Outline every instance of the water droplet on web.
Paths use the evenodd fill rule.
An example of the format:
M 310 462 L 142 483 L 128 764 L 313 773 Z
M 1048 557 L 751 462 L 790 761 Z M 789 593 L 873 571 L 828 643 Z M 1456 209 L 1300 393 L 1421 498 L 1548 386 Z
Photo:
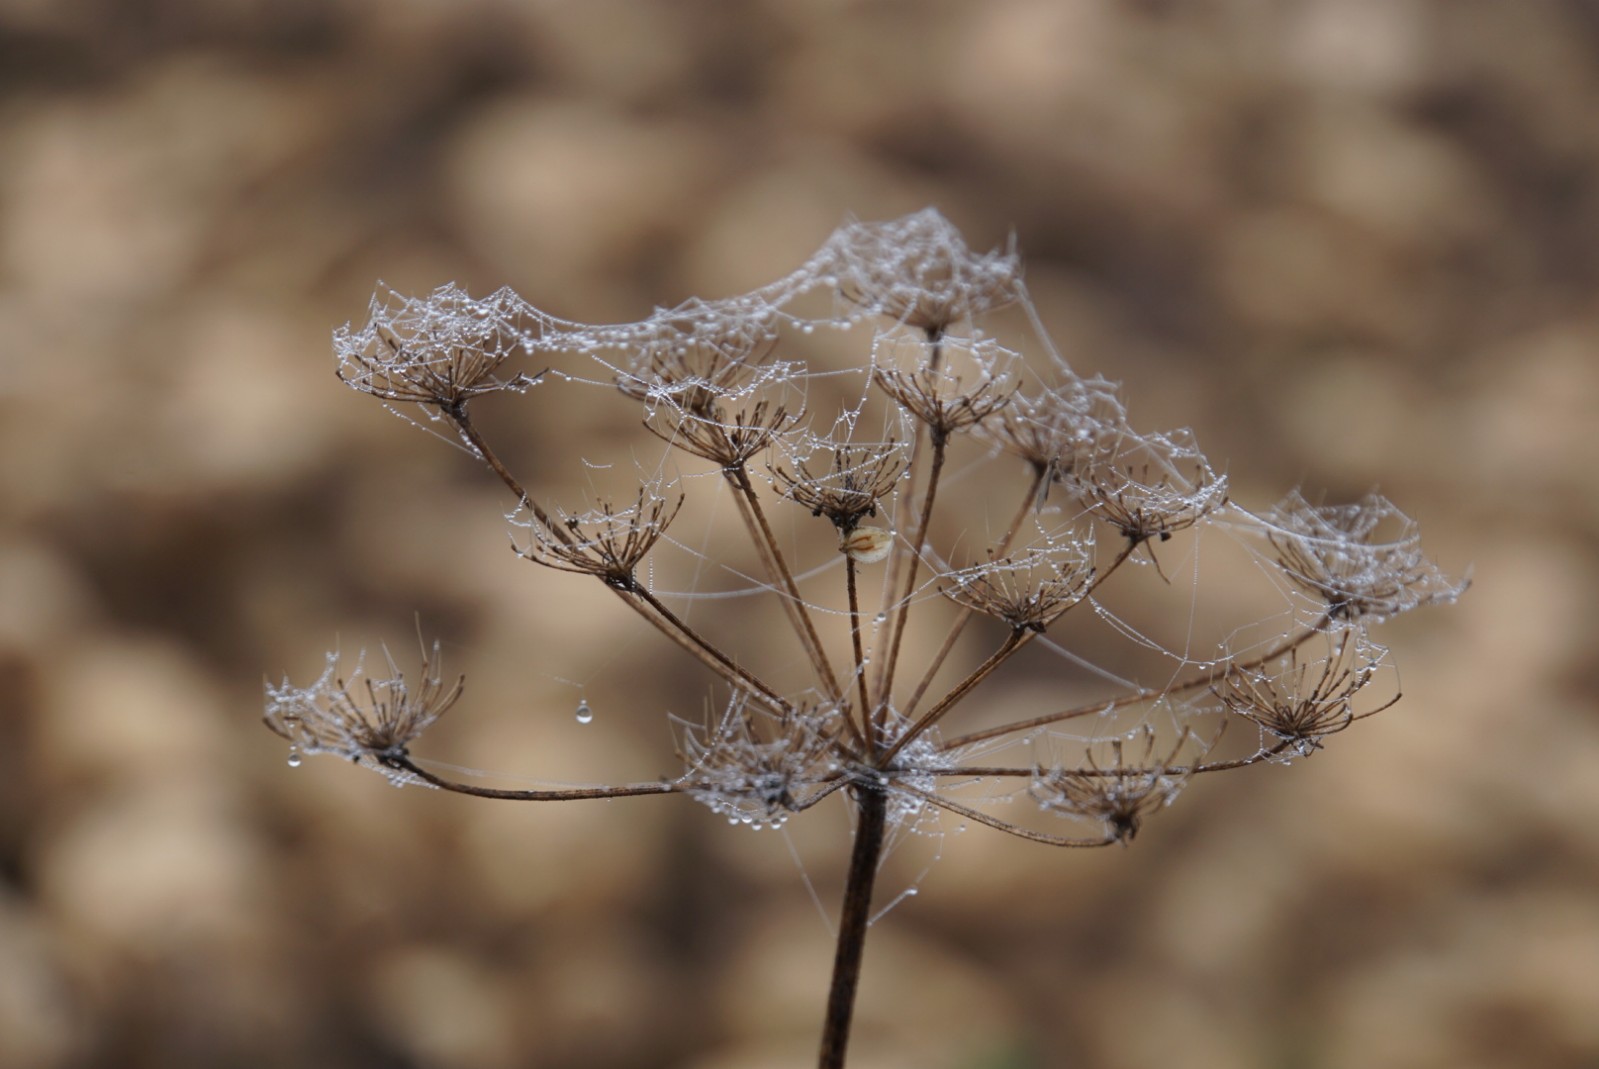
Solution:
M 881 625 L 887 621 L 888 617 L 886 612 L 878 612 L 874 618 L 874 623 Z
M 594 715 L 591 707 L 586 700 L 581 700 L 575 711 L 575 719 L 580 724 L 587 724 L 593 721 Z
M 297 768 L 301 766 L 303 762 L 303 757 L 297 748 L 291 748 L 287 759 L 287 763 L 290 768 Z

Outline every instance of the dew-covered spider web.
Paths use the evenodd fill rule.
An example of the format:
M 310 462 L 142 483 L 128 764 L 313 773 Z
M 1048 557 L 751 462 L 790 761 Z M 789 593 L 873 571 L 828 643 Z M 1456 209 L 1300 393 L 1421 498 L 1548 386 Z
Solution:
M 1013 246 L 979 254 L 934 210 L 883 223 L 848 223 L 789 275 L 740 296 L 689 300 L 627 324 L 586 324 L 555 317 L 508 288 L 478 299 L 451 285 L 419 298 L 380 291 L 364 326 L 335 332 L 340 378 L 470 455 L 510 489 L 510 541 L 535 574 L 526 580 L 552 607 L 590 598 L 618 622 L 603 650 L 543 642 L 529 671 L 572 698 L 561 719 L 600 731 L 625 717 L 630 732 L 661 744 L 653 776 L 735 825 L 785 830 L 793 818 L 849 820 L 851 791 L 885 793 L 899 890 L 882 892 L 885 908 L 914 894 L 951 833 L 981 826 L 1061 847 L 1125 842 L 1204 773 L 1306 758 L 1397 690 L 1386 651 L 1368 636 L 1369 624 L 1462 590 L 1419 553 L 1414 524 L 1382 497 L 1327 507 L 1295 492 L 1271 507 L 1234 503 L 1226 476 L 1185 428 L 1145 428 L 1115 382 L 1073 369 L 1046 335 Z M 370 739 L 314 738 L 288 684 L 276 698 L 299 745 L 361 755 Z M 541 768 L 497 779 L 543 787 L 582 786 Z M 671 685 L 651 677 L 677 646 Z M 478 778 L 481 770 L 429 766 Z

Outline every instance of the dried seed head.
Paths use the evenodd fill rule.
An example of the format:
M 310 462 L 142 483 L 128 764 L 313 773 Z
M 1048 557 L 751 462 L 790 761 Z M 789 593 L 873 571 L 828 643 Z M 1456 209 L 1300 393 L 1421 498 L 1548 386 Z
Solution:
M 358 332 L 346 325 L 333 334 L 338 377 L 350 387 L 386 400 L 453 407 L 484 394 L 506 390 L 521 391 L 536 383 L 538 375 L 500 373 L 504 362 L 523 353 L 524 344 L 510 324 L 517 298 L 505 289 L 484 300 L 474 299 L 455 285 L 447 285 L 422 298 L 403 298 L 392 292 L 372 297 L 368 323 Z
M 1339 633 L 1329 654 L 1318 663 L 1304 660 L 1298 647 L 1272 665 L 1245 668 L 1231 667 L 1214 691 L 1228 711 L 1252 721 L 1270 735 L 1288 745 L 1294 755 L 1306 756 L 1320 747 L 1324 737 L 1345 730 L 1351 723 L 1386 709 L 1399 699 L 1397 695 L 1385 703 L 1358 713 L 1353 706 L 1356 695 L 1372 681 L 1388 652 L 1353 628 Z
M 380 764 L 383 757 L 403 754 L 407 745 L 449 709 L 463 692 L 464 676 L 448 684 L 440 673 L 440 645 L 435 641 L 430 650 L 424 646 L 418 685 L 413 687 L 384 650 L 389 675 L 376 678 L 366 673 L 363 654 L 347 680 L 338 676 L 339 653 L 329 652 L 323 674 L 308 687 L 295 687 L 286 679 L 278 686 L 266 685 L 265 725 L 306 754 L 331 753 L 357 761 L 365 758 Z
M 644 421 L 646 429 L 674 447 L 729 469 L 742 467 L 768 447 L 774 439 L 790 432 L 803 416 L 803 410 L 795 411 L 769 394 L 786 390 L 788 369 L 786 365 L 762 368 L 749 385 L 736 394 L 717 395 L 701 390 L 682 395 L 662 395 L 649 404 Z
M 606 344 L 626 346 L 630 354 L 626 368 L 617 375 L 617 386 L 625 395 L 701 417 L 714 418 L 716 404 L 724 398 L 745 395 L 754 383 L 793 376 L 791 365 L 771 365 L 770 358 L 777 341 L 773 310 L 767 305 L 732 302 L 692 302 L 658 314 L 630 331 L 606 334 Z
M 1088 755 L 1088 768 L 1039 770 L 1034 776 L 1030 793 L 1045 811 L 1062 815 L 1097 820 L 1103 824 L 1107 840 L 1126 844 L 1135 837 L 1147 813 L 1172 803 L 1192 774 L 1192 766 L 1180 768 L 1172 764 L 1191 736 L 1187 729 L 1180 733 L 1175 745 L 1163 759 L 1155 759 L 1155 733 L 1147 727 L 1139 733 L 1142 740 L 1141 753 L 1129 764 L 1122 739 L 1111 740 L 1107 745 L 1112 757 L 1107 765 L 1101 765 L 1092 750 Z
M 1062 384 L 1033 396 L 1015 395 L 997 419 L 982 426 L 981 434 L 1005 450 L 1024 459 L 1046 480 L 1040 492 L 1047 492 L 1050 481 L 1059 481 L 1074 472 L 1082 461 L 1115 452 L 1118 444 L 1132 436 L 1116 386 L 1102 379 L 1086 380 L 1074 377 Z
M 1071 472 L 1062 477 L 1065 484 L 1092 511 L 1136 545 L 1154 538 L 1163 541 L 1193 525 L 1227 503 L 1227 477 L 1217 474 L 1184 431 L 1143 437 L 1128 434 L 1105 442 L 1094 454 L 1082 457 Z
M 1312 506 L 1296 490 L 1264 517 L 1268 538 L 1277 552 L 1279 565 L 1291 581 L 1324 601 L 1328 616 L 1340 619 L 1385 619 L 1421 605 L 1452 602 L 1467 588 L 1470 580 L 1452 580 L 1422 554 L 1418 526 L 1381 495 L 1371 493 L 1358 504 L 1339 506 Z
M 814 803 L 841 779 L 837 739 L 843 728 L 842 711 L 832 704 L 802 709 L 776 717 L 757 719 L 741 696 L 732 700 L 716 724 L 684 730 L 678 752 L 686 767 L 685 779 L 690 796 L 734 822 L 758 828 L 782 826 L 791 814 Z
M 895 487 L 905 467 L 905 448 L 895 441 L 862 445 L 848 444 L 836 445 L 824 439 L 809 439 L 792 450 L 789 458 L 791 467 L 773 466 L 772 473 L 785 487 L 785 495 L 812 511 L 813 515 L 827 517 L 843 536 L 848 536 L 867 517 L 876 515 L 879 504 Z M 827 454 L 827 467 L 817 464 L 814 454 L 823 451 Z
M 514 521 L 529 533 L 527 547 L 517 550 L 522 556 L 555 569 L 593 575 L 618 588 L 632 585 L 634 572 L 665 531 L 683 504 L 684 497 L 669 498 L 658 483 L 642 486 L 633 505 L 618 510 L 610 501 L 603 501 L 587 512 L 576 514 L 561 513 L 547 523 L 536 514 L 520 514 L 523 518 Z
M 936 337 L 950 326 L 1015 302 L 1022 292 L 1020 259 L 1014 251 L 973 254 L 952 224 L 932 208 L 889 222 L 851 224 L 836 231 L 822 251 L 823 262 L 837 279 L 841 294 L 866 309 Z
M 903 336 L 881 338 L 873 357 L 873 381 L 912 416 L 926 425 L 936 440 L 942 440 L 959 431 L 972 428 L 1006 407 L 1016 388 L 1007 368 L 1018 358 L 1014 352 L 987 340 L 974 341 L 946 339 L 933 351 L 939 363 L 932 363 L 922 346 L 918 345 L 907 361 Z
M 943 594 L 959 604 L 1008 623 L 1015 630 L 1042 631 L 1081 600 L 1092 581 L 1094 570 L 1091 544 L 1073 543 L 1012 557 L 993 560 L 948 573 L 941 587 Z

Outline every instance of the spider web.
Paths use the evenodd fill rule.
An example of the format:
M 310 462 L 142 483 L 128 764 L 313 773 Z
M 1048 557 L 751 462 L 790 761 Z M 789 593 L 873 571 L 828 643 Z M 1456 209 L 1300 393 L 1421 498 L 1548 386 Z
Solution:
M 604 455 L 561 456 L 545 441 L 536 460 L 541 472 L 563 463 L 588 490 L 589 503 L 557 506 L 576 526 L 631 515 L 609 503 L 683 498 L 684 506 L 640 563 L 639 578 L 652 594 L 799 704 L 827 697 L 783 615 L 801 610 L 815 622 L 827 659 L 846 690 L 860 674 L 880 686 L 883 657 L 903 643 L 892 700 L 902 704 L 922 679 L 931 701 L 978 665 L 1006 631 L 992 619 L 976 619 L 943 654 L 938 641 L 961 610 L 947 597 L 954 575 L 1000 599 L 1023 557 L 1047 563 L 1085 555 L 1099 569 L 1120 569 L 936 728 L 944 739 L 983 735 L 958 751 L 927 750 L 928 772 L 915 792 L 893 791 L 890 855 L 921 839 L 934 844 L 885 909 L 915 894 L 950 832 L 970 822 L 927 801 L 932 792 L 1026 827 L 1037 823 L 1027 777 L 939 776 L 939 767 L 1010 764 L 1023 769 L 1074 767 L 1138 739 L 1193 762 L 1216 745 L 1216 687 L 1183 685 L 1234 658 L 1263 655 L 1282 645 L 1321 605 L 1282 573 L 1263 538 L 1286 523 L 1222 504 L 1227 490 L 1185 430 L 1136 437 L 1091 429 L 1118 426 L 1124 408 L 1112 384 L 1078 376 L 1053 345 L 1022 279 L 1014 249 L 974 255 L 944 218 L 930 209 L 894 222 L 845 225 L 793 273 L 736 298 L 687 301 L 630 324 L 586 324 L 551 316 L 508 289 L 476 302 L 451 285 L 418 300 L 380 292 L 368 327 L 335 335 L 341 367 L 358 376 L 387 331 L 445 309 L 477 339 L 488 318 L 509 326 L 492 340 L 493 383 L 536 411 L 557 404 L 604 424 Z M 863 493 L 874 503 L 855 520 L 903 548 L 897 566 L 861 565 L 863 662 L 849 663 L 850 623 L 837 514 Z M 740 491 L 710 453 L 759 438 L 770 420 L 771 441 L 741 460 L 793 579 L 792 591 L 774 580 L 742 527 Z M 1032 490 L 1024 450 L 1058 434 L 1062 418 L 1078 419 L 1088 448 L 1118 451 L 1111 481 L 1044 465 Z M 924 546 L 912 545 L 925 489 L 929 422 L 971 420 L 979 433 L 952 435 Z M 628 646 L 620 641 L 570 674 L 535 666 L 546 679 L 574 691 L 581 721 L 596 681 L 613 675 Z M 1059 412 L 1018 402 L 1006 435 L 992 432 L 1000 401 L 1012 396 L 1062 398 Z M 1104 707 L 1017 732 L 984 734 L 998 724 L 1039 718 L 1057 707 Z M 714 686 L 704 731 L 712 731 L 727 688 Z M 1227 585 L 1250 578 L 1261 596 L 1244 602 Z M 417 425 L 438 434 L 437 410 L 424 405 Z M 1305 656 L 1329 662 L 1340 652 L 1325 642 Z M 1218 584 L 1230 621 L 1210 615 Z

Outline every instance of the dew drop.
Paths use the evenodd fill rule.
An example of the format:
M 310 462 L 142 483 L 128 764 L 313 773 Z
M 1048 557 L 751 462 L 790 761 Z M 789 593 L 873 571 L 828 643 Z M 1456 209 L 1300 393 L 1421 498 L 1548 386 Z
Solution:
M 287 759 L 287 763 L 290 768 L 297 768 L 301 766 L 303 762 L 303 757 L 297 748 L 291 748 Z
M 587 724 L 593 721 L 594 715 L 591 707 L 586 700 L 581 700 L 575 711 L 575 719 L 580 724 Z
M 874 622 L 880 625 L 886 622 L 888 618 L 886 612 L 878 612 L 874 618 Z

